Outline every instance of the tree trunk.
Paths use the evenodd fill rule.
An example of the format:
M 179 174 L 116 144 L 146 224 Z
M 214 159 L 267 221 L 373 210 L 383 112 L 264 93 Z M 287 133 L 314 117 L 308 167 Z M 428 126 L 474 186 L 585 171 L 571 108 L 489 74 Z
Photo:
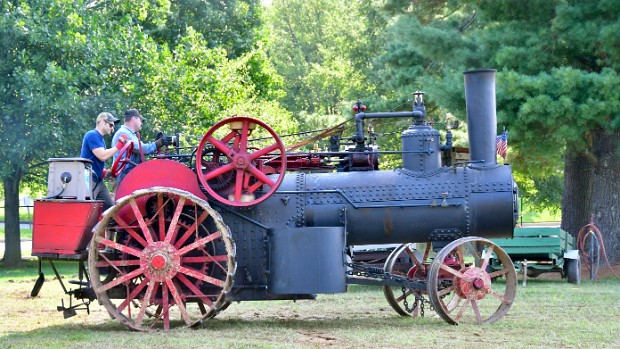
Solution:
M 601 232 L 605 249 L 610 261 L 620 261 L 620 153 L 619 149 L 620 145 L 620 131 L 616 131 L 612 133 L 607 133 L 603 130 L 598 131 L 593 144 L 595 154 L 598 160 L 594 173 L 592 203 L 592 212 L 594 216 L 594 224 L 598 227 Z
M 590 222 L 591 216 L 592 183 L 594 171 L 594 162 L 592 154 L 584 153 L 578 153 L 567 150 L 565 155 L 564 172 L 564 188 L 562 200 L 562 217 L 561 228 L 576 237 L 579 231 L 582 227 Z
M 4 185 L 5 199 L 5 252 L 3 260 L 6 267 L 22 267 L 19 215 L 19 179 L 15 178 L 10 178 L 3 181 Z

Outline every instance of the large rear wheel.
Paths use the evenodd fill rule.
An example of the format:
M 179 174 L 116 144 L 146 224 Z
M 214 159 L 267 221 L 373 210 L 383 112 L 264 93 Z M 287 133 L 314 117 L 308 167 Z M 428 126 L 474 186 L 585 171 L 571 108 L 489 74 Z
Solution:
M 235 257 L 235 247 L 228 228 L 218 213 L 209 206 L 207 202 L 188 192 L 172 188 L 157 187 L 138 191 L 119 200 L 115 206 L 108 210 L 95 228 L 89 251 L 89 269 L 92 285 L 98 300 L 108 311 L 110 315 L 134 330 L 168 329 L 179 326 L 194 326 L 214 316 L 229 304 L 225 295 L 230 291 L 236 266 Z

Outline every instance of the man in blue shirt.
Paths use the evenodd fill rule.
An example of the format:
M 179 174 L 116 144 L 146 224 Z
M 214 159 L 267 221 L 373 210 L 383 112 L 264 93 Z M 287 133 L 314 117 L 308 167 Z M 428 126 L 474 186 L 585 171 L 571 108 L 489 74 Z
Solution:
M 141 130 L 143 122 L 147 120 L 140 114 L 138 110 L 133 108 L 126 111 L 124 115 L 124 123 L 115 133 L 112 140 L 112 144 L 118 141 L 122 135 L 125 135 L 129 141 L 133 142 L 133 152 L 130 158 L 131 162 L 127 164 L 118 176 L 116 180 L 116 184 L 117 186 L 135 165 L 142 162 L 142 156 L 152 154 L 164 145 L 169 145 L 173 142 L 170 137 L 163 137 L 158 139 L 154 142 L 146 143 L 142 142 L 139 138 L 139 131 Z M 115 161 L 119 154 L 115 154 L 112 161 Z
M 110 112 L 102 112 L 97 117 L 95 129 L 88 131 L 84 136 L 81 149 L 81 157 L 92 161 L 92 176 L 94 183 L 93 193 L 91 198 L 104 201 L 103 209 L 105 210 L 114 204 L 109 192 L 102 178 L 107 177 L 107 172 L 104 168 L 105 161 L 109 159 L 121 149 L 127 140 L 126 138 L 119 138 L 115 146 L 109 149 L 106 148 L 104 136 L 111 134 L 114 129 L 114 123 L 118 121 Z

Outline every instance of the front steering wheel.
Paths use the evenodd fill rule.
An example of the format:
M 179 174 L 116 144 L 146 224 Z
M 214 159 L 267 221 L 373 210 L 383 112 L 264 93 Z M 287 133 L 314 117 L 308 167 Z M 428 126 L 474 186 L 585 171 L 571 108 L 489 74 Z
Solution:
M 112 166 L 111 171 L 113 177 L 117 177 L 122 171 L 129 162 L 134 148 L 133 142 L 127 141 L 123 148 L 119 152 L 118 156 L 114 162 Z

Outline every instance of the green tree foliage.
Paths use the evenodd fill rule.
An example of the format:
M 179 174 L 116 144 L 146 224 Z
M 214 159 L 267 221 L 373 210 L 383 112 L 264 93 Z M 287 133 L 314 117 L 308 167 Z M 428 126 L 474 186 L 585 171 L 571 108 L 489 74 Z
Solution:
M 3 98 L 0 115 L 2 122 L 0 128 L 0 139 L 5 146 L 0 151 L 1 164 L 0 173 L 5 188 L 6 244 L 5 261 L 7 265 L 20 265 L 18 213 L 20 180 L 30 171 L 29 166 L 54 156 L 70 155 L 75 156 L 81 137 L 74 137 L 91 127 L 96 110 L 103 107 L 97 103 L 96 92 L 91 88 L 94 80 L 91 57 L 91 45 L 99 45 L 96 40 L 88 40 L 87 31 L 90 26 L 97 26 L 97 18 L 92 18 L 93 22 L 85 21 L 83 15 L 84 7 L 75 7 L 72 1 L 38 1 L 31 6 L 25 2 L 11 1 L 2 3 L 2 14 L 0 18 L 0 44 L 4 56 L 0 64 L 1 75 L 0 82 Z
M 262 24 L 261 19 L 263 8 L 259 0 L 208 1 L 204 0 L 181 0 L 177 1 L 170 1 L 170 9 L 164 26 L 153 25 L 150 33 L 152 37 L 164 44 L 169 45 L 171 49 L 177 46 L 191 30 L 203 35 L 207 48 L 216 48 L 226 50 L 228 56 L 234 58 L 239 57 L 253 50 L 256 43 L 260 41 Z
M 161 60 L 149 63 L 150 69 L 156 73 L 146 78 L 145 89 L 151 92 L 144 95 L 140 103 L 152 114 L 157 116 L 156 127 L 179 132 L 194 140 L 196 145 L 202 135 L 218 120 L 226 116 L 241 115 L 260 117 L 280 132 L 288 132 L 297 128 L 289 113 L 270 99 L 277 94 L 278 79 L 272 76 L 272 70 L 261 51 L 255 50 L 232 60 L 228 60 L 225 49 L 209 49 L 202 36 L 190 28 L 187 34 L 172 53 L 164 48 Z
M 48 157 L 78 156 L 83 133 L 94 127 L 94 119 L 99 112 L 106 110 L 118 115 L 130 107 L 136 107 L 150 117 L 146 132 L 155 127 L 176 130 L 176 126 L 188 126 L 187 134 L 203 132 L 220 118 L 235 114 L 243 114 L 261 117 L 269 115 L 271 123 L 279 123 L 279 132 L 296 127 L 289 114 L 271 100 L 277 93 L 278 80 L 261 49 L 242 51 L 237 58 L 231 60 L 224 49 L 210 48 L 204 37 L 190 28 L 177 44 L 160 44 L 152 38 L 151 34 L 165 28 L 171 15 L 169 1 L 140 1 L 119 0 L 96 2 L 87 2 L 79 0 L 42 0 L 36 2 L 6 1 L 1 4 L 0 27 L 0 48 L 4 57 L 0 62 L 0 83 L 3 99 L 0 111 L 0 139 L 5 146 L 0 151 L 0 173 L 5 193 L 6 241 L 5 265 L 9 266 L 21 264 L 18 220 L 19 190 L 23 180 L 40 181 L 45 178 L 45 166 L 33 168 L 35 164 L 44 163 Z
M 396 16 L 389 32 L 386 52 L 380 59 L 386 86 L 407 89 L 426 81 L 431 98 L 442 98 L 436 102 L 462 118 L 464 113 L 461 72 L 468 69 L 492 67 L 498 69 L 497 88 L 498 122 L 509 129 L 510 160 L 518 171 L 533 179 L 537 187 L 531 191 L 550 198 L 557 195 L 557 178 L 564 162 L 565 185 L 563 203 L 563 227 L 574 234 L 575 228 L 585 224 L 591 212 L 597 216 L 597 223 L 605 225 L 611 246 L 618 246 L 618 212 L 618 197 L 604 193 L 618 192 L 618 131 L 620 127 L 620 95 L 618 69 L 620 54 L 617 32 L 620 27 L 620 2 L 612 0 L 588 1 L 436 1 L 404 2 L 388 1 L 386 9 Z M 577 168 L 590 168 L 584 175 L 585 180 L 575 180 Z M 539 202 L 550 204 L 549 200 L 538 198 Z
M 362 96 L 368 96 L 375 86 L 367 81 L 372 56 L 376 54 L 379 43 L 376 39 L 376 33 L 380 32 L 385 25 L 384 20 L 371 5 L 371 1 L 352 2 L 344 0 L 323 0 L 313 1 L 291 0 L 289 1 L 274 1 L 268 10 L 266 22 L 269 40 L 267 50 L 276 70 L 283 78 L 286 96 L 281 99 L 283 105 L 290 111 L 323 114 L 339 114 L 342 101 L 351 102 Z

